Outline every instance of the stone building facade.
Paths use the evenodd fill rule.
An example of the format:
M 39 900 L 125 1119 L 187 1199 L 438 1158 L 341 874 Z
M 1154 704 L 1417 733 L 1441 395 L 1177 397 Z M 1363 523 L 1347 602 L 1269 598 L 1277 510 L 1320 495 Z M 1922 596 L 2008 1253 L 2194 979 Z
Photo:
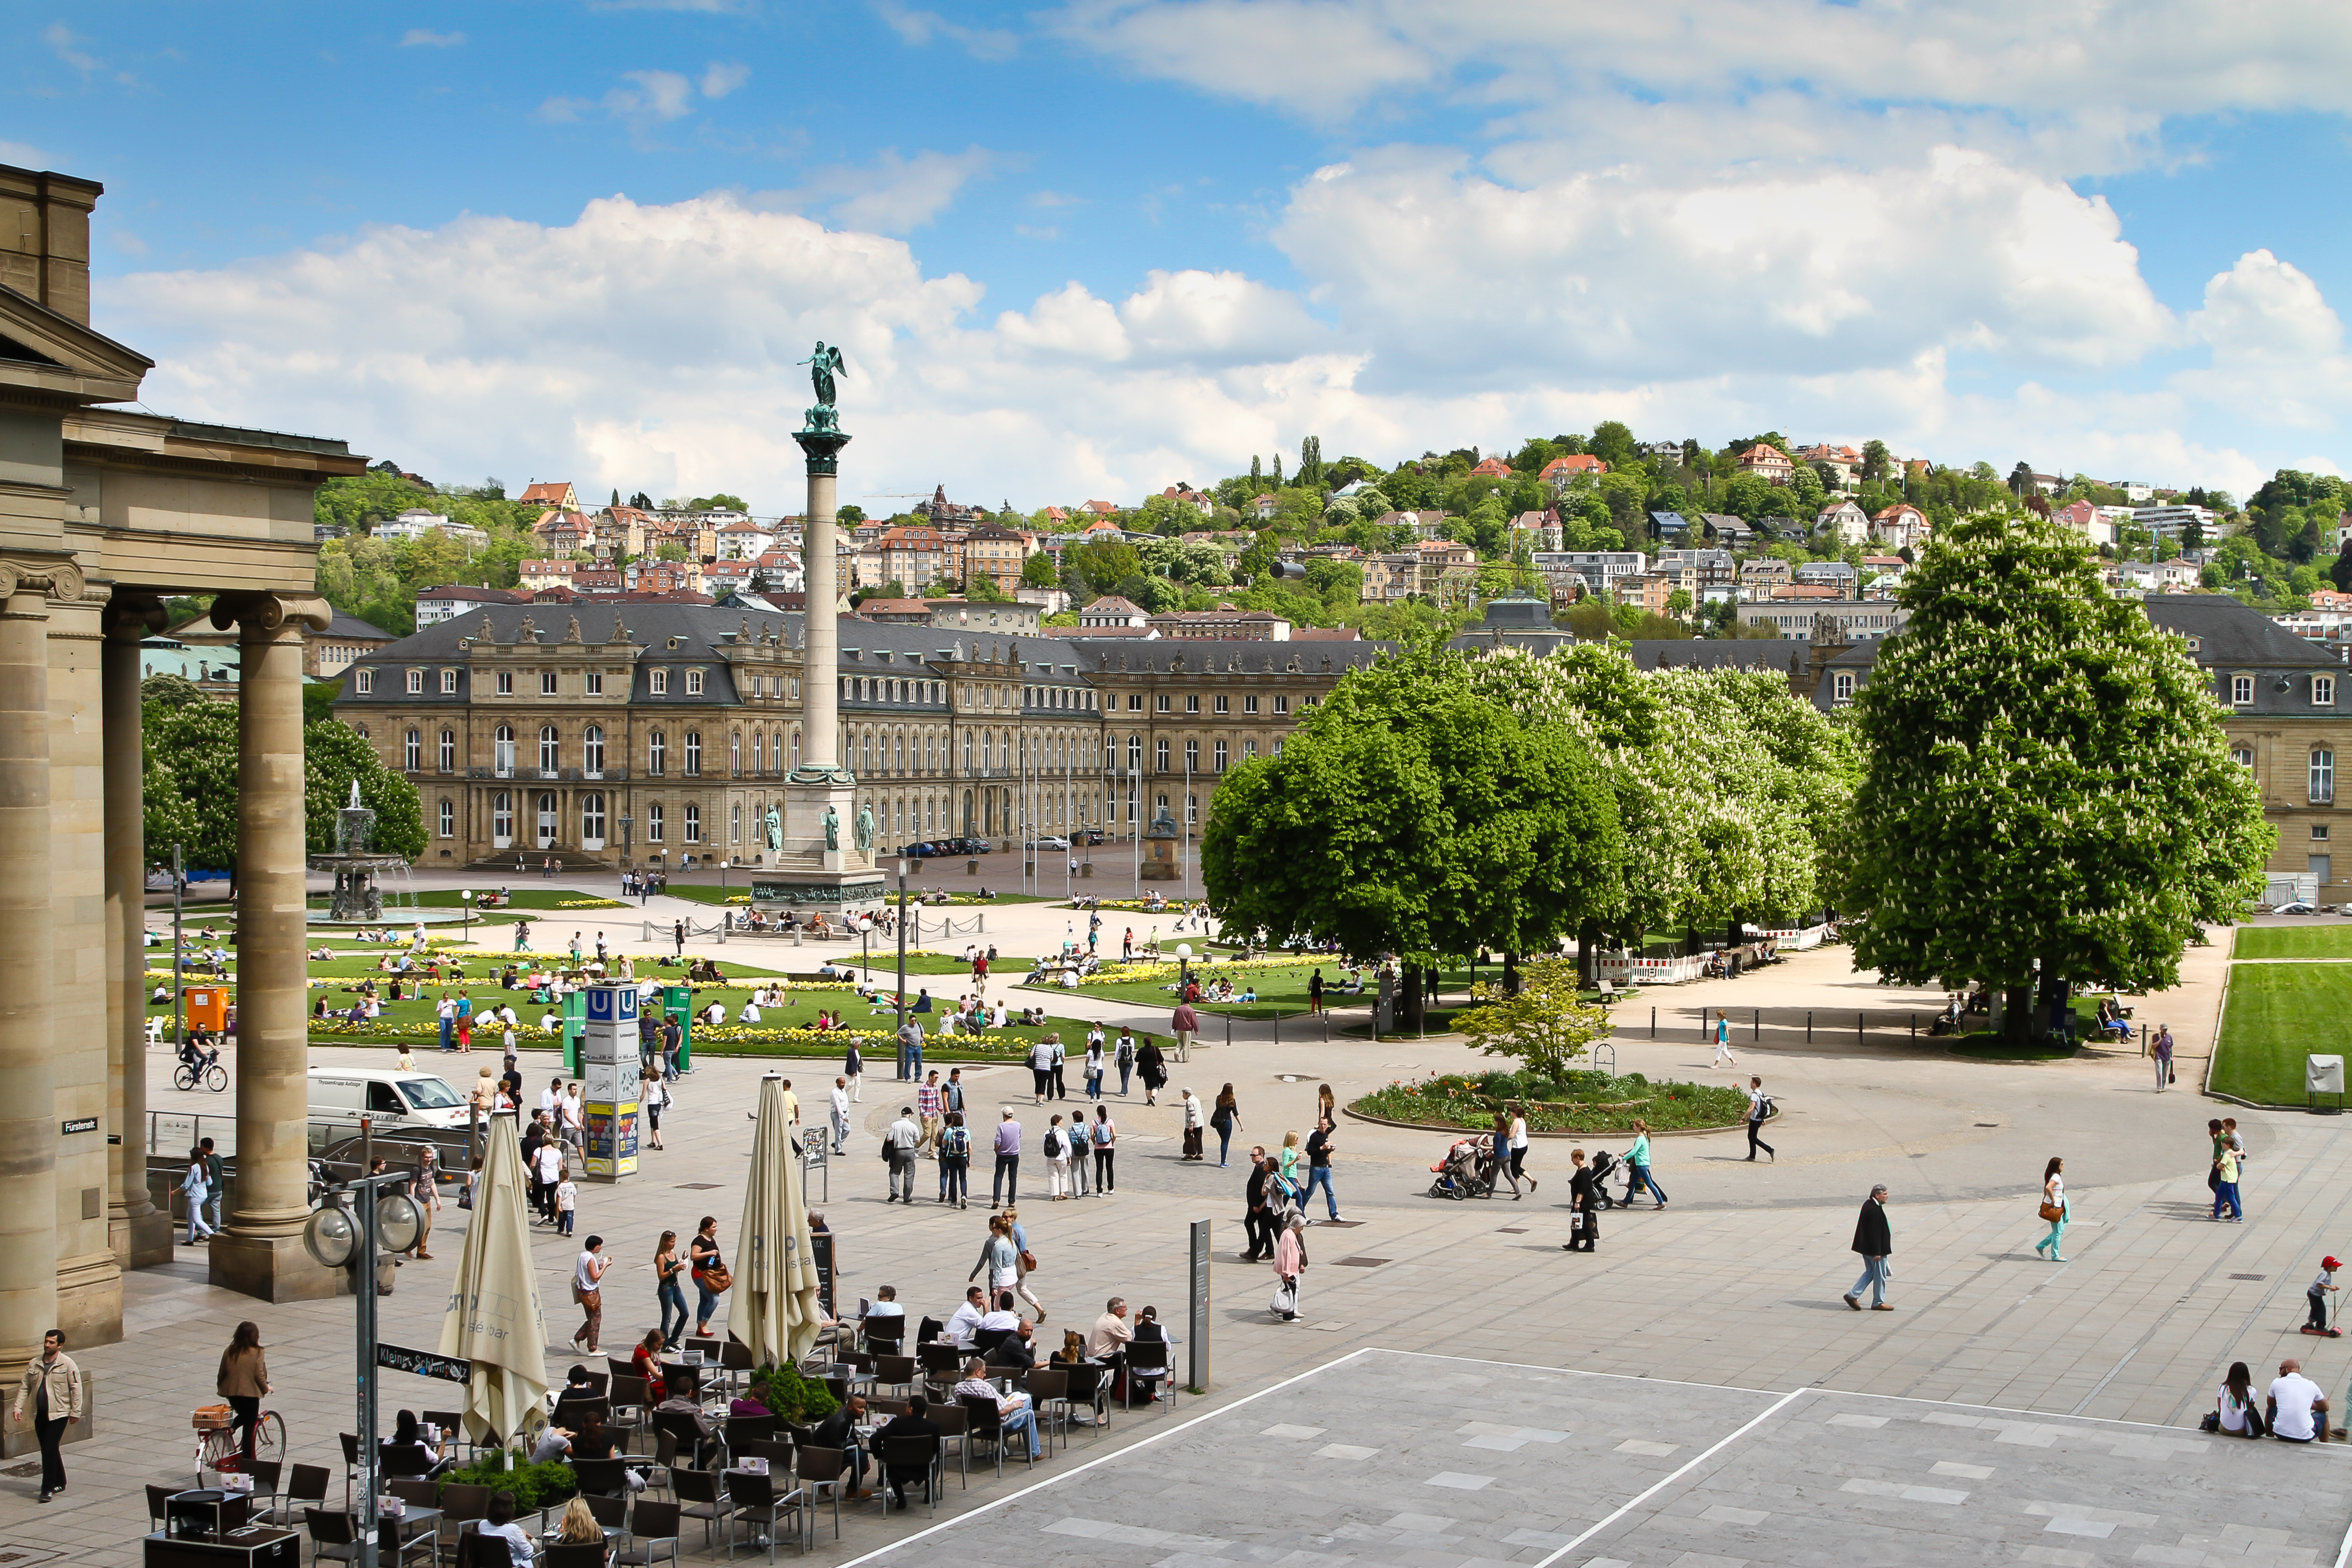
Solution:
M 87 228 L 100 186 L 58 174 L 0 168 L 0 1080 L 7 1084 L 0 1139 L 0 1382 L 12 1382 L 53 1325 L 84 1346 L 121 1337 L 124 1269 L 171 1262 L 171 1227 L 148 1194 L 141 641 L 161 628 L 170 595 L 215 594 L 212 626 L 238 635 L 238 1036 L 234 1184 L 205 1266 L 214 1284 L 275 1300 L 331 1294 L 334 1279 L 302 1253 L 308 1120 L 301 689 L 308 637 L 331 624 L 315 593 L 314 489 L 328 478 L 362 473 L 365 460 L 335 440 L 195 423 L 151 413 L 139 400 L 149 359 L 90 327 Z M 8 1428 L 5 1452 L 29 1447 L 29 1434 Z
M 609 866 L 769 865 L 778 856 L 761 829 L 804 749 L 802 617 L 684 605 L 603 606 L 584 601 L 559 622 L 548 606 L 487 606 L 362 658 L 348 673 L 335 710 L 421 791 L 430 866 L 560 858 Z M 975 634 L 960 627 L 880 623 L 842 616 L 836 671 L 839 752 L 886 847 L 950 835 L 1008 839 L 1094 828 L 1122 834 L 1162 804 L 1200 822 L 1220 776 L 1244 758 L 1272 754 L 1346 670 L 1377 658 L 1382 644 L 1160 643 Z

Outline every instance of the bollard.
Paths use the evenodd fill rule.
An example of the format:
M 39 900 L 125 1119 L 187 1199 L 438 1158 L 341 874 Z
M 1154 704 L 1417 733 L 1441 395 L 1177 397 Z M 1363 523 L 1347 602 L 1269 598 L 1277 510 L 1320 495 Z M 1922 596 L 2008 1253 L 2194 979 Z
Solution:
M 1910 1035 L 1914 1044 L 1916 1044 L 1917 1036 L 1916 1014 L 1911 1014 L 1909 1017 L 1909 1024 Z
M 1273 1043 L 1276 1047 L 1279 1044 L 1279 1036 L 1280 1016 L 1277 1012 L 1273 1020 Z
M 1232 1016 L 1229 1013 L 1226 1016 L 1226 1043 L 1229 1048 L 1232 1044 Z
M 1700 1043 L 1703 1047 L 1707 1041 L 1708 1036 L 1707 1009 L 1703 1006 L 1701 1010 L 1700 1024 Z
M 2149 1054 L 2149 1040 L 2148 1026 L 2143 1023 L 2140 1026 L 2141 1045 L 2141 1053 L 2145 1058 Z
M 1857 1042 L 1858 1046 L 1864 1043 L 1864 1015 L 1857 1011 Z
M 1654 1005 L 1653 1008 L 1652 1031 L 1652 1036 L 1654 1039 L 1657 1037 L 1657 1010 Z
M 1806 1025 L 1806 1039 L 1808 1044 L 1811 1044 L 1813 1037 L 1813 1013 L 1809 1010 L 1807 1015 Z
M 1760 1008 L 1753 1010 L 1751 1040 L 1753 1044 L 1760 1041 Z

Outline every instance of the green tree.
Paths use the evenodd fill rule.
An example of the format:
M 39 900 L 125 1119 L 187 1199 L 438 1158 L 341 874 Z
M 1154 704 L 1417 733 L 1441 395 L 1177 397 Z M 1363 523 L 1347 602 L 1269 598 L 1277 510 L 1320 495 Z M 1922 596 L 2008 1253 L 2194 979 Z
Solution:
M 1232 926 L 1263 931 L 1276 943 L 1328 936 L 1359 957 L 1394 952 L 1416 966 L 1490 949 L 1510 953 L 1548 952 L 1589 912 L 1617 902 L 1623 855 L 1609 780 L 1590 753 L 1562 730 L 1534 730 L 1472 689 L 1465 658 L 1430 637 L 1376 665 L 1349 672 L 1278 756 L 1242 763 L 1215 793 L 1202 847 L 1208 897 Z
M 1053 556 L 1045 552 L 1040 551 L 1027 556 L 1024 562 L 1021 578 L 1023 586 L 1050 590 L 1057 585 L 1059 578 Z
M 687 510 L 698 511 L 713 510 L 749 511 L 748 506 L 741 498 L 727 493 L 721 492 L 695 499 L 688 504 Z
M 183 845 L 185 865 L 194 868 L 233 870 L 236 865 L 237 811 L 237 708 L 204 700 L 173 701 L 176 693 L 165 687 L 143 705 L 143 796 L 146 850 L 150 861 L 168 861 L 173 843 Z
M 2066 528 L 2022 517 L 1961 522 L 1932 543 L 1900 594 L 1912 617 L 1904 633 L 1885 642 L 1853 710 L 1869 762 L 1856 801 L 1843 906 L 1857 914 L 1856 963 L 1906 984 L 1974 978 L 2010 991 L 2011 1036 L 2046 1032 L 2048 1006 L 2028 1006 L 2037 983 L 2044 1005 L 2057 1001 L 2070 980 L 2155 990 L 2177 983 L 2180 950 L 2200 923 L 2233 920 L 2255 884 L 2274 839 L 2250 773 L 2231 761 L 2209 684 L 2176 638 L 2106 591 L 2090 552 Z
M 1112 593 L 1127 579 L 1142 574 L 1142 561 L 1135 548 L 1125 543 L 1097 541 L 1065 552 L 1087 593 L 1097 595 Z
M 1609 1018 L 1603 1008 L 1580 999 L 1578 963 L 1568 959 L 1542 959 L 1519 967 L 1516 993 L 1481 983 L 1473 987 L 1472 998 L 1481 1005 L 1456 1015 L 1452 1024 L 1479 1052 L 1517 1060 L 1530 1075 L 1559 1081 L 1586 1055 L 1591 1042 L 1609 1034 Z
M 983 572 L 971 575 L 965 584 L 965 596 L 969 601 L 984 603 L 998 603 L 1010 602 L 1013 596 L 1005 593 L 990 574 Z
M 1596 426 L 1590 442 L 1590 451 L 1610 464 L 1612 470 L 1629 467 L 1639 461 L 1633 432 L 1625 424 L 1615 420 L 1605 420 Z

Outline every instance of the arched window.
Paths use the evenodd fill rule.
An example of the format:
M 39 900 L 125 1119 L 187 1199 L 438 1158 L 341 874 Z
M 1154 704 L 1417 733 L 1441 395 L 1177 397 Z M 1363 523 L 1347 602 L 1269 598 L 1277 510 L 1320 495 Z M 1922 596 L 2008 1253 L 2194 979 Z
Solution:
M 1185 742 L 1185 768 L 1188 773 L 1197 773 L 1201 767 L 1199 755 L 1200 746 L 1198 740 L 1188 739 Z
M 511 726 L 501 724 L 494 731 L 494 773 L 500 778 L 512 776 L 515 763 L 515 732 Z
M 1169 770 L 1171 755 L 1171 742 L 1165 738 L 1160 738 L 1156 742 L 1155 752 L 1155 770 L 1163 773 Z
M 647 746 L 647 771 L 650 775 L 660 776 L 666 772 L 667 748 L 666 736 L 662 731 L 655 730 L 648 732 Z
M 764 734 L 755 730 L 752 740 L 752 765 L 754 773 L 766 772 L 766 746 Z
M 689 845 L 697 845 L 702 841 L 700 807 L 698 804 L 689 802 L 684 805 L 682 822 L 683 842 Z
M 646 838 L 648 842 L 656 844 L 664 842 L 666 828 L 665 806 L 659 803 L 652 803 L 646 806 Z
M 1130 773 L 1141 771 L 1141 737 L 1138 734 L 1132 734 L 1129 737 L 1127 767 Z M 1131 813 L 1132 801 L 1130 801 L 1130 816 Z
M 688 776 L 700 776 L 702 746 L 699 731 L 687 731 L 684 737 L 684 773 Z
M 538 792 L 536 798 L 536 825 L 538 847 L 551 847 L 556 843 L 560 826 L 558 816 L 558 795 L 553 792 Z
M 801 766 L 802 753 L 802 739 L 799 731 L 794 730 L 792 736 L 790 766 L 796 771 Z
M 2316 748 L 2309 753 L 2309 801 L 2315 805 L 2332 804 L 2334 795 L 2335 754 L 2331 749 Z
M 730 805 L 730 845 L 739 845 L 741 840 L 742 809 L 740 802 Z
M 740 731 L 730 731 L 730 772 L 731 776 L 740 776 L 742 769 L 742 738 Z
M 604 762 L 604 733 L 601 726 L 590 725 L 583 732 L 583 773 L 584 777 L 601 777 Z
M 404 767 L 405 772 L 414 773 L 421 771 L 422 760 L 422 743 L 420 731 L 413 727 L 404 732 Z
M 438 836 L 443 838 L 454 838 L 456 819 L 454 802 L 444 798 L 438 805 Z
M 584 850 L 602 849 L 606 833 L 606 812 L 604 797 L 601 793 L 590 792 L 581 795 L 581 835 L 580 847 Z
M 494 847 L 504 848 L 511 843 L 513 832 L 513 800 L 510 792 L 496 792 L 492 797 L 492 828 Z
M 560 742 L 557 729 L 552 724 L 541 727 L 539 737 L 539 767 L 542 774 L 552 773 L 560 769 Z
M 446 727 L 440 731 L 438 738 L 438 771 L 444 773 L 454 773 L 456 763 L 456 750 L 454 731 Z

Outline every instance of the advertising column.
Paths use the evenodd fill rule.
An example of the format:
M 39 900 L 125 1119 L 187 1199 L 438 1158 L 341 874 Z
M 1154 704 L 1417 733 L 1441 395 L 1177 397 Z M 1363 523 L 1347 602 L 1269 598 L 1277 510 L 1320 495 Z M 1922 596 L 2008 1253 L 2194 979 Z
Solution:
M 638 1163 L 637 1129 L 640 1064 L 638 1016 L 640 994 L 635 985 L 593 985 L 577 994 L 584 999 L 583 1032 L 580 1043 L 581 1071 L 584 1081 L 585 1162 L 589 1179 L 610 1182 L 636 1173 Z

